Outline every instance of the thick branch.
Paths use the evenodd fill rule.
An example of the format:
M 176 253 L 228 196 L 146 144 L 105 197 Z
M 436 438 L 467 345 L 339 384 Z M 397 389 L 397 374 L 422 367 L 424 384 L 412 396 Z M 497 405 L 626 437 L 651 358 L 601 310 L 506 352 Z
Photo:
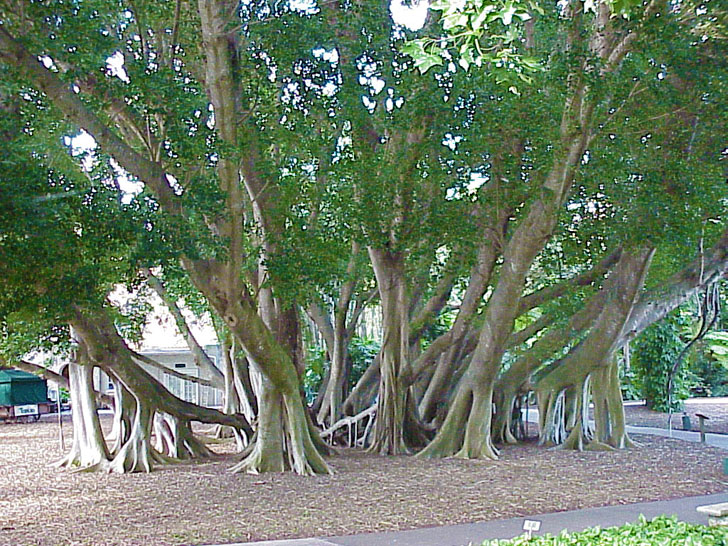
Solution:
M 90 110 L 72 90 L 70 85 L 63 81 L 54 73 L 44 67 L 36 56 L 27 51 L 23 45 L 9 34 L 4 26 L 0 26 L 0 58 L 17 68 L 61 110 L 66 117 L 90 134 L 124 169 L 141 180 L 152 189 L 161 207 L 169 214 L 181 216 L 181 205 L 175 194 L 161 165 L 146 158 L 125 143 L 95 114 Z
M 658 287 L 643 294 L 635 306 L 626 328 L 625 341 L 632 339 L 641 333 L 645 328 L 663 318 L 669 313 L 693 296 L 696 292 L 728 275 L 728 227 L 720 239 L 713 247 L 707 257 L 699 257 Z
M 595 266 L 590 270 L 570 279 L 568 279 L 558 284 L 541 289 L 522 298 L 519 305 L 519 314 L 522 314 L 545 303 L 561 297 L 575 288 L 579 287 L 588 286 L 606 274 L 618 261 L 622 251 L 621 247 L 616 249 L 605 257 Z

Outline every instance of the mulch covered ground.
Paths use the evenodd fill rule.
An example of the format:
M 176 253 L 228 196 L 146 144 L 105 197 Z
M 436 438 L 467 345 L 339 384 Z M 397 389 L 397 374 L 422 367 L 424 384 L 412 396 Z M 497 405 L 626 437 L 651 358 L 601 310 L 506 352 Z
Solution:
M 504 448 L 500 462 L 459 460 L 421 461 L 408 457 L 382 457 L 347 451 L 329 460 L 335 475 L 309 478 L 286 474 L 247 475 L 227 473 L 231 459 L 163 467 L 150 474 L 118 475 L 74 473 L 47 466 L 60 456 L 57 425 L 50 421 L 24 425 L 0 424 L 0 545 L 157 545 L 218 543 L 264 539 L 338 535 L 480 521 L 605 505 L 672 498 L 727 491 L 728 479 L 720 470 L 726 452 L 698 444 L 657 437 L 639 437 L 640 448 L 617 452 L 569 452 L 539 448 L 532 445 Z M 70 423 L 64 425 L 70 442 Z

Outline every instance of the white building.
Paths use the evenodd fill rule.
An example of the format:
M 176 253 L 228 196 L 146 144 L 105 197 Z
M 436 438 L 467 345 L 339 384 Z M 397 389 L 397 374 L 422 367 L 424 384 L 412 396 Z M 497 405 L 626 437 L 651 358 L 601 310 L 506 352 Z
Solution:
M 165 386 L 170 392 L 181 399 L 196 404 L 208 407 L 221 408 L 223 403 L 223 390 L 184 379 L 144 362 L 139 362 L 143 369 Z M 170 370 L 190 377 L 211 380 L 211 373 L 197 366 L 189 349 L 180 347 L 155 348 L 151 347 L 139 352 L 144 356 L 156 361 L 162 366 Z M 114 389 L 113 383 L 105 373 L 97 368 L 94 372 L 94 388 L 105 394 L 113 395 Z M 220 347 L 216 345 L 209 345 L 204 347 L 205 351 L 219 369 L 221 361 Z

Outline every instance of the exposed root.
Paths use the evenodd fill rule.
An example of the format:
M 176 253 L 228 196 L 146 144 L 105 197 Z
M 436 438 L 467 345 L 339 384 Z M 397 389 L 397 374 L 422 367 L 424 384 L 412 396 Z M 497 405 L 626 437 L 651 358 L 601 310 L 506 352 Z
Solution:
M 433 440 L 428 446 L 416 455 L 417 458 L 424 459 L 430 459 L 451 457 L 456 455 L 462 447 L 464 435 L 464 431 L 471 405 L 472 395 L 472 390 L 466 387 L 460 387 L 457 391 L 450 409 L 442 426 Z
M 615 451 L 615 448 L 607 444 L 595 440 L 587 444 L 585 449 L 588 451 Z
M 299 393 L 288 396 L 284 396 L 270 385 L 265 383 L 262 395 L 263 401 L 260 406 L 259 424 L 254 443 L 241 461 L 228 470 L 233 473 L 242 472 L 257 474 L 265 472 L 281 472 L 289 470 L 301 475 L 328 474 L 332 472 L 317 449 L 309 429 L 310 421 L 307 417 Z
M 262 441 L 256 441 L 252 447 L 251 452 L 238 463 L 230 468 L 228 472 L 235 473 L 241 473 L 259 474 L 265 472 L 283 472 L 285 468 L 283 461 L 283 457 L 278 454 L 269 453 L 264 447 Z

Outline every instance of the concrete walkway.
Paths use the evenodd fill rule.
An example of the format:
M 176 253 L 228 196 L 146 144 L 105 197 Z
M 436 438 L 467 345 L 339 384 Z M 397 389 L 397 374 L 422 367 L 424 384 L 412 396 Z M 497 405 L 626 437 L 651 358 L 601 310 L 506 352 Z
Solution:
M 665 428 L 635 426 L 627 425 L 626 428 L 628 434 L 639 434 L 656 435 L 665 437 L 669 437 L 686 441 L 696 442 L 700 442 L 700 433 L 696 431 L 687 431 L 675 429 L 671 431 Z M 728 435 L 712 433 L 706 433 L 706 444 L 723 449 L 728 450 Z M 535 408 L 529 408 L 527 416 L 529 423 L 539 423 L 538 410 Z M 594 425 L 593 421 L 589 421 L 591 425 Z
M 241 543 L 226 546 L 382 546 L 390 545 L 407 546 L 457 546 L 478 545 L 487 539 L 507 539 L 523 534 L 523 526 L 525 519 L 536 520 L 542 523 L 538 534 L 557 534 L 563 530 L 578 531 L 594 526 L 609 527 L 637 521 L 641 514 L 650 519 L 660 515 L 676 515 L 680 520 L 688 522 L 706 524 L 707 516 L 696 511 L 696 507 L 702 505 L 728 502 L 728 493 L 711 495 L 692 497 L 670 500 L 603 507 L 501 520 L 450 526 L 428 528 L 406 531 L 364 534 L 348 536 Z
M 700 442 L 700 433 L 674 429 L 671 431 L 662 428 L 630 426 L 628 425 L 626 428 L 628 434 L 642 434 L 655 435 L 674 438 L 687 441 L 696 442 Z M 706 444 L 716 447 L 728 450 L 728 435 L 711 433 L 706 433 Z

